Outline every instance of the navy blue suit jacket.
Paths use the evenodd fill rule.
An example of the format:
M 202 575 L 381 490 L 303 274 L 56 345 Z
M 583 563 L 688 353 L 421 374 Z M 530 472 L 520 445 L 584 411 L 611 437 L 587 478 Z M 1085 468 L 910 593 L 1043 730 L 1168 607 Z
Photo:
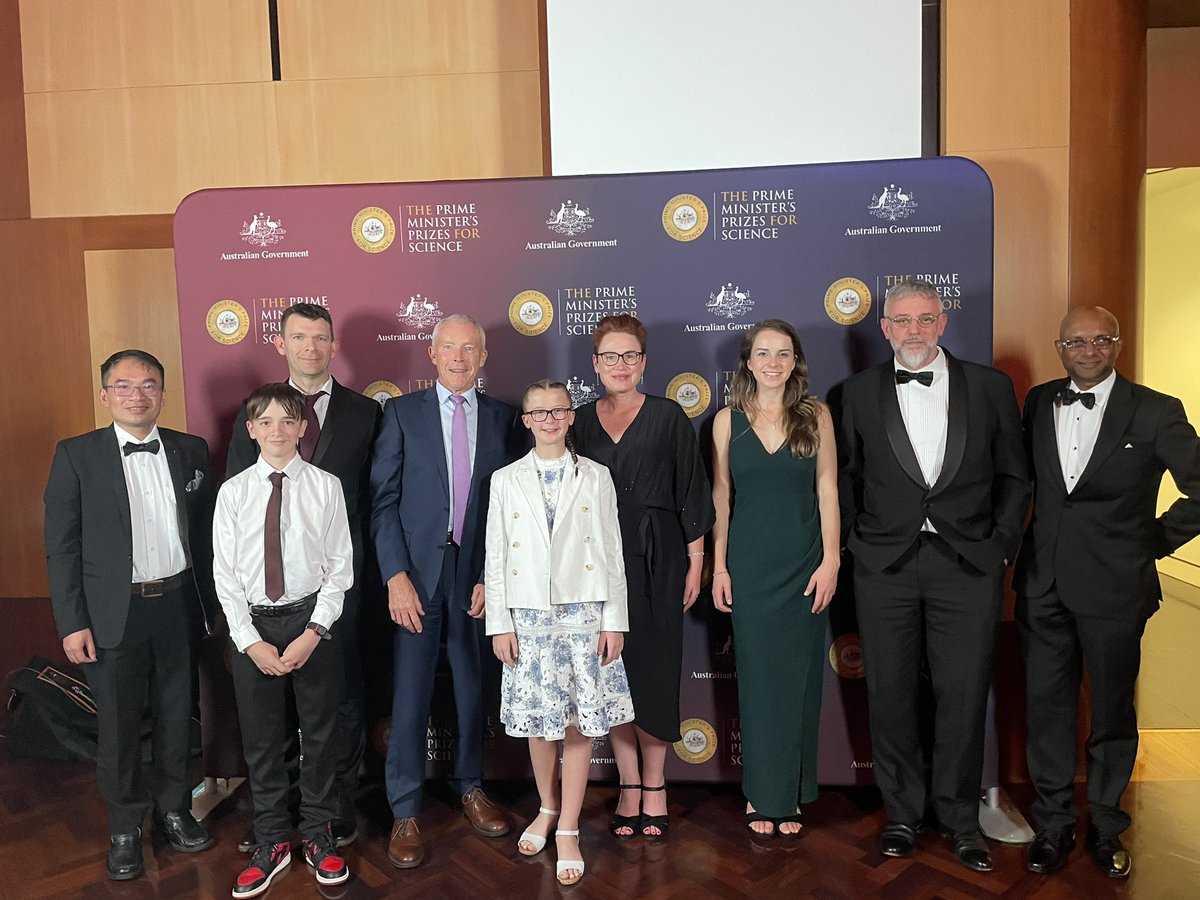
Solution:
M 372 500 L 371 530 L 384 584 L 398 572 L 407 572 L 424 606 L 435 593 L 441 577 L 450 512 L 449 481 L 436 386 L 420 392 L 387 400 L 373 456 L 370 479 Z M 478 391 L 478 417 L 475 453 L 456 576 L 456 595 L 448 599 L 453 604 L 468 610 L 472 587 L 482 581 L 484 541 L 491 474 L 519 456 L 519 417 L 515 409 Z

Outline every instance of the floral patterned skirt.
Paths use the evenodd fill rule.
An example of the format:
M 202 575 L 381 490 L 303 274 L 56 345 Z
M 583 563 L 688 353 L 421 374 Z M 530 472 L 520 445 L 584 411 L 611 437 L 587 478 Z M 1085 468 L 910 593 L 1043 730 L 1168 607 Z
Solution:
M 598 652 L 602 603 L 555 604 L 551 610 L 512 609 L 518 647 L 516 666 L 503 666 L 500 716 L 508 734 L 515 737 L 542 737 L 548 740 L 562 740 L 569 725 L 585 736 L 605 736 L 611 727 L 634 720 L 634 712 L 624 665 L 620 658 L 603 667 Z

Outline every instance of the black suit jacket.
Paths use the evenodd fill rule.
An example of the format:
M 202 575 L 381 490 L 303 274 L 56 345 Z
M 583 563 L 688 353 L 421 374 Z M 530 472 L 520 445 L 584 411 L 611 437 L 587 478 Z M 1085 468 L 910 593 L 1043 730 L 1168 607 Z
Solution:
M 1107 404 L 1093 452 L 1074 490 L 1068 495 L 1062 473 L 1055 431 L 1055 396 L 1068 382 L 1066 377 L 1031 388 L 1024 409 L 1025 439 L 1035 486 L 1033 512 L 1016 568 L 1014 587 L 1025 596 L 1038 597 L 1055 588 L 1063 603 L 1075 613 L 1125 619 L 1153 614 L 1162 595 L 1155 562 L 1200 534 L 1200 442 L 1179 400 L 1131 382 L 1118 374 Z M 1160 518 L 1155 514 L 1163 472 L 1169 470 L 1183 495 Z
M 398 572 L 407 572 L 423 605 L 434 595 L 441 577 L 449 516 L 449 482 L 436 385 L 424 391 L 387 400 L 372 463 L 372 534 L 384 584 Z M 479 406 L 472 476 L 456 573 L 457 596 L 450 599 L 459 608 L 468 609 L 473 586 L 481 583 L 485 549 L 484 539 L 490 492 L 490 479 L 494 471 L 514 460 L 524 448 L 518 413 L 513 407 L 482 393 L 477 393 Z
M 339 479 L 345 498 L 354 555 L 354 585 L 361 585 L 367 513 L 369 509 L 369 476 L 371 452 L 381 413 L 380 405 L 375 401 L 343 386 L 334 380 L 325 419 L 311 463 Z M 258 444 L 249 436 L 246 426 L 246 405 L 243 401 L 236 418 L 227 454 L 226 479 L 252 466 L 259 455 Z
M 120 449 L 112 426 L 58 442 L 44 496 L 45 514 L 45 542 L 51 598 L 60 638 L 89 627 L 99 648 L 117 647 L 124 635 L 131 594 L 132 572 L 131 514 Z M 181 540 L 192 565 L 198 617 L 208 631 L 216 605 L 212 582 L 212 520 L 215 492 L 208 462 L 208 447 L 203 438 L 159 427 L 159 433 L 175 491 Z
M 999 575 L 1016 553 L 1029 495 L 1026 465 L 1021 441 L 1020 416 L 1012 383 L 1006 375 L 990 367 L 958 360 L 943 348 L 948 366 L 948 429 L 943 467 L 936 484 L 927 488 L 904 424 L 895 387 L 893 359 L 851 377 L 844 385 L 839 433 L 840 495 L 844 541 L 857 562 L 876 572 L 888 568 L 914 543 L 926 517 L 953 548 L 979 570 Z

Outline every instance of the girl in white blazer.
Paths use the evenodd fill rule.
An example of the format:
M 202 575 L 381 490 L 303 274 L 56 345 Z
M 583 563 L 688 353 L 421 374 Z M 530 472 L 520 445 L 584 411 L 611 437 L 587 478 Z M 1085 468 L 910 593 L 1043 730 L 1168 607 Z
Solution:
M 634 713 L 620 652 L 627 627 L 626 584 L 614 485 L 606 467 L 576 455 L 568 443 L 568 431 L 574 417 L 566 385 L 542 380 L 527 388 L 522 399 L 522 420 L 535 436 L 535 448 L 527 456 L 492 474 L 486 538 L 485 587 L 486 633 L 493 636 L 494 653 L 504 664 L 500 717 L 509 735 L 527 737 L 541 804 L 539 814 L 517 841 L 519 853 L 532 856 L 543 849 L 556 816 L 557 878 L 563 884 L 573 884 L 583 876 L 584 864 L 578 849 L 578 820 L 587 783 L 593 737 L 605 735 L 612 726 L 632 721 Z M 555 777 L 560 739 L 563 743 L 561 786 Z

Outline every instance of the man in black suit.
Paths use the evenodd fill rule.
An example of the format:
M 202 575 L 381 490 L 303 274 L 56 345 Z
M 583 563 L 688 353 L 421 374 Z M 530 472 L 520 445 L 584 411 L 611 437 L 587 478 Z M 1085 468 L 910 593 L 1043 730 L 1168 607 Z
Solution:
M 1138 742 L 1134 693 L 1140 662 L 1140 642 L 1147 620 L 1157 610 L 1162 594 L 1155 563 L 1200 533 L 1200 441 L 1179 400 L 1131 382 L 1113 370 L 1121 345 L 1118 322 L 1107 309 L 1079 306 L 1065 316 L 1055 345 L 1068 376 L 1032 388 L 1024 410 L 1025 439 L 1035 484 L 1033 514 L 1015 570 L 1016 610 L 1027 680 L 1028 766 L 1038 795 L 1032 809 L 1040 830 L 1027 851 L 1027 869 L 1044 874 L 1062 868 L 1075 841 L 1074 775 L 1076 768 L 1076 717 L 1082 667 L 1090 677 L 1092 728 L 1087 744 L 1089 826 L 1087 843 L 1094 863 L 1110 877 L 1127 877 L 1132 861 L 1119 836 L 1131 823 L 1119 802 L 1132 774 Z M 1163 472 L 1169 470 L 1183 496 L 1157 517 L 1156 506 Z
M 839 448 L 841 455 L 840 497 L 846 546 L 854 559 L 853 575 L 867 686 L 875 774 L 890 819 L 879 840 L 882 854 L 898 857 L 911 855 L 928 803 L 952 842 L 957 858 L 970 869 L 991 871 L 991 856 L 978 827 L 986 706 L 991 681 L 995 631 L 1001 608 L 1001 579 L 1016 551 L 1029 493 L 1016 400 L 1009 377 L 993 368 L 958 360 L 937 345 L 947 323 L 938 294 L 928 282 L 913 280 L 894 284 L 885 298 L 881 328 L 894 351 L 894 359 L 849 378 L 844 387 Z M 918 679 L 923 652 L 928 662 L 936 708 L 930 798 L 918 725 Z
M 339 384 L 330 374 L 330 365 L 338 349 L 330 313 L 317 304 L 297 303 L 284 311 L 274 345 L 287 362 L 290 384 L 305 395 L 305 419 L 308 425 L 299 447 L 302 458 L 340 479 L 346 503 L 354 555 L 353 565 L 354 585 L 345 595 L 343 610 L 336 627 L 344 651 L 345 689 L 338 713 L 336 760 L 336 815 L 333 821 L 333 837 L 338 847 L 351 843 L 357 835 L 353 795 L 365 746 L 363 714 L 363 676 L 359 646 L 359 611 L 361 606 L 364 551 L 369 500 L 368 485 L 372 447 L 381 412 L 379 403 Z M 234 425 L 227 458 L 226 477 L 230 477 L 254 465 L 260 451 L 246 430 L 246 406 L 243 402 Z M 238 845 L 246 853 L 254 848 L 253 832 Z
M 114 425 L 58 442 L 45 493 L 45 541 L 52 608 L 68 660 L 83 666 L 96 701 L 98 725 L 97 781 L 107 805 L 111 837 L 106 868 L 111 880 L 133 879 L 144 873 L 140 828 L 153 803 L 155 825 L 177 851 L 196 852 L 212 846 L 212 839 L 191 814 L 188 775 L 189 723 L 192 706 L 192 643 L 201 624 L 207 630 L 206 602 L 212 603 L 211 528 L 214 494 L 208 470 L 208 447 L 201 438 L 156 426 L 163 405 L 164 371 L 158 360 L 142 350 L 115 352 L 101 367 L 100 402 L 111 411 Z M 140 737 L 147 704 L 151 715 L 153 759 L 147 778 L 143 775 Z

